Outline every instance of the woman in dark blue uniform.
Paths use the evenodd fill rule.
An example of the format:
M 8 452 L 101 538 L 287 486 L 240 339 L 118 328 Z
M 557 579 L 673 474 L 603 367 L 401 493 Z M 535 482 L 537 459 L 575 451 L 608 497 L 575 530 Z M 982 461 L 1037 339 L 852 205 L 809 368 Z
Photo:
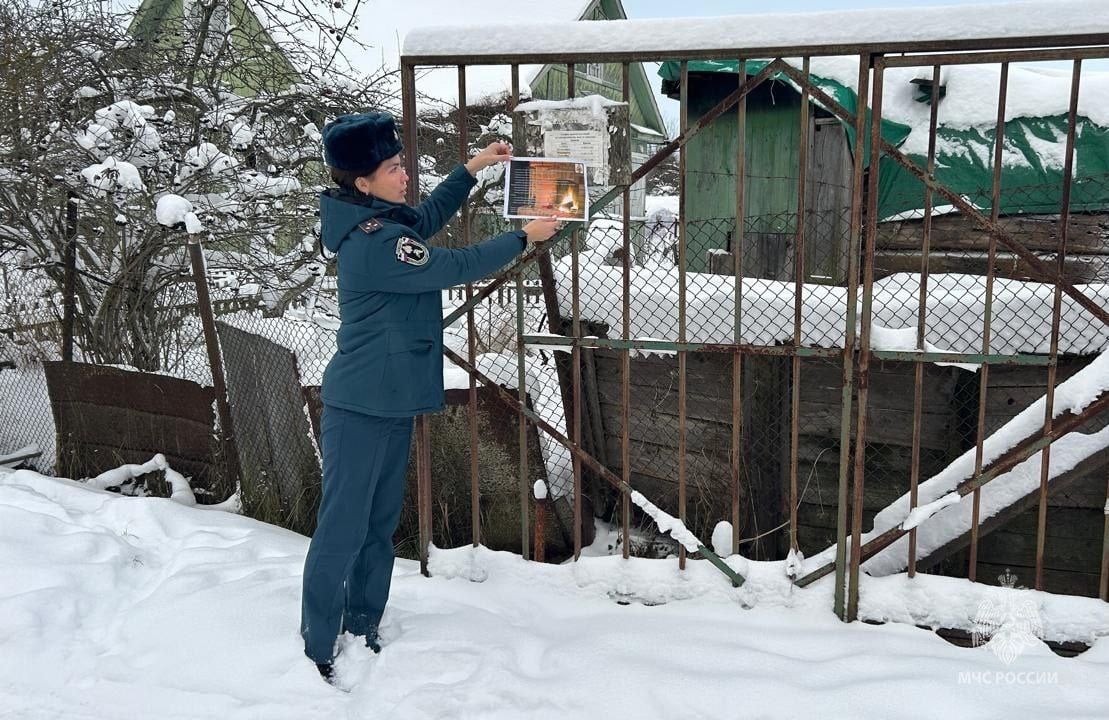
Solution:
M 441 289 L 486 277 L 507 264 L 530 243 L 548 240 L 559 225 L 555 218 L 540 220 L 461 250 L 432 247 L 424 241 L 441 229 L 466 200 L 478 170 L 509 159 L 509 146 L 494 142 L 451 173 L 417 208 L 404 204 L 408 181 L 393 117 L 385 112 L 341 116 L 323 129 L 324 158 L 338 186 L 321 194 L 322 244 L 338 256 L 338 280 L 341 323 L 337 338 L 338 350 L 325 371 L 322 388 L 323 493 L 316 526 L 304 567 L 301 632 L 307 656 L 312 659 L 325 679 L 332 680 L 336 638 L 344 631 L 364 637 L 367 646 L 379 652 L 377 629 L 387 601 L 394 558 L 392 540 L 402 504 L 414 415 L 439 411 L 444 407 Z

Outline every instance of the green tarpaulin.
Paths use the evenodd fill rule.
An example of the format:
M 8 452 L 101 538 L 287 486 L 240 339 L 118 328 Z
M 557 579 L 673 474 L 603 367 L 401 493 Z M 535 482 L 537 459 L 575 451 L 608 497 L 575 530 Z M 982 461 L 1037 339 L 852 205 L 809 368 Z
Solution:
M 1067 118 L 1064 114 L 1039 117 L 1018 117 L 1005 122 L 1001 188 L 1001 214 L 1049 214 L 1059 212 L 1062 196 Z M 991 205 L 995 124 L 967 127 L 945 126 L 942 98 L 937 131 L 936 180 L 981 208 L 988 209 Z M 1071 206 L 1074 211 L 1102 211 L 1109 208 L 1109 129 L 1080 116 L 1077 127 L 1075 164 Z M 913 175 L 884 155 L 879 164 L 879 217 L 883 219 L 924 208 L 924 186 Z M 886 140 L 900 148 L 922 168 L 926 163 L 926 144 L 920 153 L 902 148 L 914 129 L 909 125 L 883 118 L 881 133 Z M 812 74 L 814 83 L 850 111 L 854 112 L 858 101 L 854 90 L 836 80 Z M 689 73 L 738 73 L 738 62 L 692 61 L 688 63 Z M 676 62 L 662 63 L 658 75 L 673 84 L 680 80 L 680 65 Z M 770 61 L 747 61 L 747 75 L 758 74 Z M 773 78 L 799 91 L 797 85 L 779 73 Z M 846 126 L 848 140 L 854 146 L 854 127 Z M 984 97 L 982 103 L 996 104 L 996 98 Z M 936 206 L 946 203 L 942 198 L 934 199 Z M 869 147 L 864 148 L 869 161 Z

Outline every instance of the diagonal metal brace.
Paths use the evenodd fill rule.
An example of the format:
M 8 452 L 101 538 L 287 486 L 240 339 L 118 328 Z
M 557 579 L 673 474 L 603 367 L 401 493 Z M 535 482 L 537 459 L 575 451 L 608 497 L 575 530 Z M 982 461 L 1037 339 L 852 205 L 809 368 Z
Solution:
M 1041 260 L 1008 232 L 994 224 L 991 220 L 958 194 L 941 184 L 885 139 L 881 137 L 879 144 L 881 151 L 915 176 L 931 190 L 945 198 L 979 227 L 1007 247 L 1030 267 L 1033 276 L 1044 282 L 1055 284 L 1076 302 L 1105 324 L 1109 326 L 1109 312 L 1083 293 L 1079 291 L 1054 268 Z M 799 85 L 807 88 L 812 96 L 845 123 L 854 123 L 855 115 L 822 90 L 803 74 L 787 64 L 783 64 L 781 72 Z
M 1000 456 L 977 474 L 961 482 L 956 489 L 960 496 L 964 497 L 1009 471 L 1059 438 L 1076 429 L 1109 408 L 1109 391 L 1103 391 L 1097 399 L 1079 413 L 1067 412 L 1058 416 L 1050 431 L 1045 432 L 1042 427 Z M 891 545 L 897 540 L 910 532 L 898 525 L 878 535 L 862 545 L 860 564 Z M 835 562 L 829 562 L 797 580 L 796 585 L 803 587 L 831 573 L 835 568 Z
M 674 152 L 683 147 L 713 121 L 728 110 L 757 87 L 776 73 L 789 67 L 780 57 L 770 63 L 722 100 L 683 133 L 663 147 L 633 172 L 628 183 L 614 186 L 597 200 L 590 203 L 589 220 L 594 217 L 613 200 L 636 183 Z M 448 327 L 472 309 L 476 307 L 504 284 L 515 277 L 521 268 L 538 259 L 554 244 L 570 235 L 574 228 L 568 225 L 543 244 L 522 256 L 507 268 L 494 275 L 492 281 L 465 303 L 443 318 L 443 327 Z
M 500 385 L 484 374 L 448 347 L 444 346 L 444 355 L 450 360 L 484 385 L 494 390 L 498 399 L 510 408 L 525 417 L 564 446 L 583 463 L 618 490 L 631 494 L 634 489 L 609 470 L 592 456 L 526 406 L 523 398 L 516 399 Z M 716 554 L 703 545 L 699 545 L 698 552 L 724 574 L 725 574 L 736 588 L 744 584 L 745 578 L 728 565 Z

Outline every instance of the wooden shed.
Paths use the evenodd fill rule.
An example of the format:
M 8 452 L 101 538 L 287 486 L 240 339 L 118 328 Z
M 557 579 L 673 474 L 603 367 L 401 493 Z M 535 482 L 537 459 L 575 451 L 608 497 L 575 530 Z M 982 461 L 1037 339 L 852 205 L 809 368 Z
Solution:
M 1036 251 L 1053 251 L 1062 196 L 1063 150 L 1067 133 L 1066 99 L 1071 73 L 1015 66 L 1010 72 L 1002 159 L 1000 215 L 1010 231 Z M 793 279 L 793 249 L 797 227 L 801 94 L 792 82 L 778 74 L 747 95 L 744 222 L 744 275 L 772 279 Z M 946 67 L 939 92 L 936 178 L 988 214 L 991 210 L 997 95 L 981 89 L 1000 87 L 1000 66 Z M 852 160 L 853 132 L 812 101 L 809 114 L 805 212 L 805 281 L 841 285 L 845 280 Z M 688 271 L 731 271 L 732 229 L 734 223 L 738 112 L 733 107 L 688 143 L 686 204 Z M 1105 82 L 1087 82 L 1081 96 L 1071 208 L 1075 216 L 1068 273 L 1073 280 L 1087 282 L 1107 278 L 1101 258 L 1109 252 L 1109 127 L 1103 125 L 1096 103 L 1109 100 Z M 885 156 L 880 160 L 876 276 L 919 270 L 925 193 L 922 183 Z M 923 167 L 926 163 L 932 69 L 894 68 L 886 70 L 882 136 Z M 944 216 L 932 244 L 934 271 L 984 273 L 988 236 L 938 199 L 932 214 Z M 737 87 L 738 62 L 689 62 L 689 121 L 691 125 Z M 816 58 L 811 73 L 819 87 L 848 107 L 854 107 L 856 64 L 833 58 Z M 680 65 L 671 61 L 660 68 L 663 92 L 678 100 Z M 1023 279 L 1031 275 L 1022 263 L 1002 252 L 997 267 L 998 275 Z M 761 71 L 767 61 L 748 61 L 747 75 Z M 1028 116 L 1030 105 L 1043 114 Z

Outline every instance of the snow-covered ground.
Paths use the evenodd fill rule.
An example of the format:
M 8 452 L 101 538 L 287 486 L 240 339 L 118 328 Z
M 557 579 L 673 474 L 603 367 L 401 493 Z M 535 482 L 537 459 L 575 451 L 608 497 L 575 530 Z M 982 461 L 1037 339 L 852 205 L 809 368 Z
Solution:
M 985 308 L 986 277 L 965 274 L 936 274 L 929 276 L 925 337 L 927 350 L 966 353 L 981 353 Z M 1047 353 L 1050 347 L 1054 285 L 1005 279 L 994 279 L 990 352 L 1000 354 Z M 679 315 L 678 271 L 672 267 L 632 268 L 630 276 L 631 337 L 676 341 Z M 793 341 L 795 286 L 793 282 L 743 278 L 741 340 L 745 343 L 770 346 Z M 919 274 L 898 273 L 876 281 L 873 286 L 873 349 L 915 349 L 915 333 L 919 304 Z M 735 295 L 733 276 L 689 272 L 687 276 L 687 337 L 690 342 L 733 343 Z M 804 283 L 802 290 L 801 345 L 830 348 L 843 346 L 848 307 L 846 287 Z M 580 306 L 583 319 L 606 323 L 612 328 L 622 328 L 622 267 L 600 264 L 592 253 L 582 253 L 580 268 Z M 1062 297 L 1059 353 L 1090 354 L 1109 349 L 1109 329 L 1068 296 Z M 562 258 L 553 264 L 561 309 L 567 316 L 572 303 L 570 258 Z M 1075 286 L 1101 308 L 1109 307 L 1109 283 L 1093 283 Z
M 196 510 L 165 499 L 125 497 L 25 471 L 0 475 L 0 715 L 27 720 L 238 718 L 702 718 L 793 717 L 852 718 L 983 717 L 1102 718 L 1109 714 L 1109 642 L 1103 637 L 1079 658 L 1059 658 L 1038 641 L 1023 647 L 1008 665 L 990 648 L 962 649 L 910 624 L 842 624 L 832 615 L 830 582 L 797 591 L 783 580 L 782 564 L 728 560 L 748 573 L 748 584 L 737 590 L 705 562 L 691 562 L 684 575 L 673 561 L 592 557 L 564 566 L 530 564 L 513 555 L 466 548 L 433 552 L 430 579 L 420 576 L 415 562 L 399 561 L 382 632 L 385 648 L 378 657 L 346 644 L 337 669 L 350 695 L 325 685 L 302 654 L 298 628 L 301 570 L 308 539 L 241 516 Z M 955 625 L 988 593 L 1013 593 L 1041 611 L 1045 633 L 1060 632 L 1060 621 L 1096 623 L 1109 633 L 1109 606 L 1096 600 L 1056 597 L 1025 590 L 986 589 L 955 578 L 868 578 L 860 603 L 863 616 L 925 621 L 905 608 L 943 607 Z

